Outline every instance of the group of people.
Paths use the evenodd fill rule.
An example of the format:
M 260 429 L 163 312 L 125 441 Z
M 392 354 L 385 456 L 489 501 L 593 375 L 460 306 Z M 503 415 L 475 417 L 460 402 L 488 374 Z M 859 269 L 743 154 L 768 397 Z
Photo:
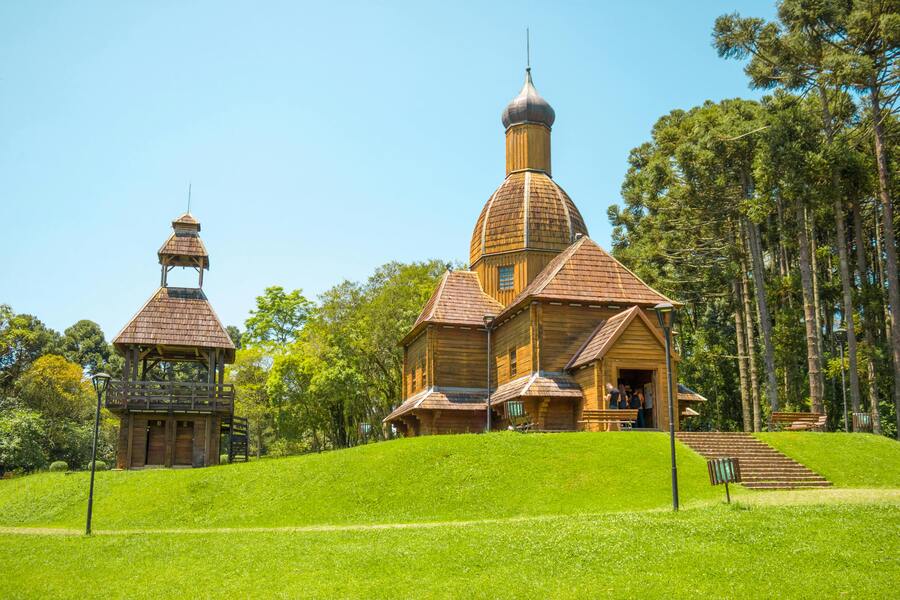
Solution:
M 643 428 L 652 426 L 652 417 L 653 401 L 652 386 L 648 385 L 634 390 L 630 387 L 620 382 L 617 388 L 610 383 L 606 383 L 606 403 L 609 409 L 637 409 L 637 419 L 631 423 L 634 427 Z

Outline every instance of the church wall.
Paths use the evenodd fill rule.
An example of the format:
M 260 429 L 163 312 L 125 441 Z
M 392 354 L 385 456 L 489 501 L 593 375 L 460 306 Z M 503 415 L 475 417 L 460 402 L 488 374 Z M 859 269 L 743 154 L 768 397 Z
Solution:
M 473 266 L 473 270 L 477 273 L 485 293 L 507 306 L 522 292 L 558 253 L 557 251 L 522 250 L 522 251 L 484 256 Z M 499 290 L 499 266 L 514 266 L 514 287 L 510 290 Z
M 606 319 L 626 307 L 611 309 L 604 307 L 593 308 L 586 305 L 574 306 L 568 303 L 563 304 L 547 302 L 541 302 L 542 316 L 540 342 L 541 350 L 541 370 L 552 372 L 562 371 L 568 362 L 581 347 L 602 320 Z
M 544 125 L 533 123 L 527 123 L 511 126 L 506 135 L 506 172 L 508 176 L 512 172 L 527 169 L 535 169 L 544 171 L 549 175 L 551 171 L 550 129 Z
M 407 346 L 406 353 L 406 362 L 404 376 L 404 398 L 408 397 L 425 388 L 426 356 L 428 337 L 425 332 Z
M 526 308 L 508 320 L 504 322 L 492 333 L 493 377 L 494 385 L 498 386 L 532 371 L 531 322 L 530 309 Z M 516 350 L 516 370 L 513 376 L 510 372 L 510 350 Z
M 435 386 L 484 388 L 486 384 L 487 362 L 486 334 L 484 330 L 469 327 L 465 328 L 453 326 L 440 326 L 435 328 Z
M 584 397 L 582 409 L 596 409 L 600 408 L 598 381 L 596 363 L 579 368 L 573 373 L 573 377 L 582 390 Z
M 486 418 L 484 412 L 461 410 L 423 410 L 416 412 L 420 422 L 420 435 L 471 433 L 476 433 L 484 431 Z

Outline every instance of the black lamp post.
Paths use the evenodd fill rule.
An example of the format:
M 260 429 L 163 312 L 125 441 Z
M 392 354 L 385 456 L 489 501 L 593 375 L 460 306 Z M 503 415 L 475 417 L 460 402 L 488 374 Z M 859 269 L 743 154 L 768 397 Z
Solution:
M 95 475 L 95 467 L 100 415 L 102 396 L 106 392 L 110 378 L 109 374 L 103 373 L 98 373 L 92 376 L 92 382 L 97 395 L 97 401 L 91 458 L 91 471 L 86 526 L 86 536 L 91 534 L 92 509 Z
M 841 370 L 841 382 L 843 401 L 843 412 L 845 431 L 849 433 L 849 427 L 847 401 L 846 392 L 844 359 L 844 345 L 848 331 L 842 327 L 835 330 L 834 333 L 839 346 Z
M 487 333 L 487 388 L 486 411 L 486 421 L 485 432 L 488 433 L 491 431 L 491 347 L 491 336 L 493 324 L 495 319 L 495 315 L 485 315 L 483 318 Z
M 675 315 L 675 307 L 670 303 L 664 302 L 656 305 L 655 309 L 660 327 L 664 330 L 667 377 L 667 393 L 670 439 L 671 469 L 673 508 L 676 512 L 679 508 L 677 472 L 675 449 L 675 420 L 673 382 L 671 359 L 671 331 Z

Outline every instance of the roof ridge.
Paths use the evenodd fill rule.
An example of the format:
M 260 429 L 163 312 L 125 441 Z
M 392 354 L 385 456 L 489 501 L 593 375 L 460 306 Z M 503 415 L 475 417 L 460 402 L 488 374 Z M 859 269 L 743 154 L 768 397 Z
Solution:
M 568 228 L 570 244 L 574 239 L 574 226 L 572 222 L 572 218 L 565 200 L 562 195 L 565 193 L 559 185 L 550 177 L 550 180 L 554 187 L 557 199 L 558 199 L 566 217 Z
M 573 368 L 574 364 L 596 335 L 602 330 L 612 317 L 609 319 L 604 319 L 598 324 L 566 365 L 564 369 L 568 369 Z
M 494 192 L 491 196 L 486 206 L 484 219 L 482 223 L 481 242 L 481 254 L 483 258 L 486 251 L 486 232 L 492 206 L 497 195 L 506 185 L 509 180 L 509 176 L 507 176 L 498 188 Z
M 442 276 L 441 282 L 438 287 L 434 295 L 434 301 L 431 307 L 431 311 L 425 319 L 422 319 L 422 321 L 427 321 L 433 318 L 438 305 L 445 286 L 446 282 L 449 278 L 451 271 L 447 270 Z
M 159 295 L 161 291 L 168 288 L 160 286 L 144 303 L 132 316 L 113 338 L 111 343 L 115 343 L 115 340 L 122 336 L 125 331 L 153 300 Z
M 523 211 L 523 237 L 525 250 L 529 245 L 528 215 L 530 206 L 530 195 L 531 173 L 532 172 L 526 171 L 524 176 Z
M 681 304 L 681 303 L 673 300 L 660 292 L 648 284 L 620 261 L 617 259 L 610 253 L 604 249 L 598 244 L 595 246 L 604 254 L 614 261 L 642 284 L 665 300 L 674 304 Z
M 590 238 L 584 236 L 573 243 L 558 255 L 559 261 L 554 267 L 551 273 L 531 292 L 531 295 L 541 293 L 557 275 L 568 262 L 577 249 L 583 246 L 585 240 Z
M 236 348 L 233 341 L 228 333 L 227 329 L 221 321 L 212 305 L 202 288 L 197 288 L 216 322 L 224 333 L 226 337 L 231 345 L 231 348 L 236 350 Z

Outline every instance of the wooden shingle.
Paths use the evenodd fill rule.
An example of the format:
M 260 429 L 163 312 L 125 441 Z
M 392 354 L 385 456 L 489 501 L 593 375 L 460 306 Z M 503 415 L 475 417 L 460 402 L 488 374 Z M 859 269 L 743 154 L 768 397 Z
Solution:
M 226 354 L 233 359 L 235 347 L 229 335 L 211 306 L 202 289 L 163 287 L 158 289 L 112 341 L 117 348 L 129 345 L 166 346 L 179 346 L 226 350 Z

